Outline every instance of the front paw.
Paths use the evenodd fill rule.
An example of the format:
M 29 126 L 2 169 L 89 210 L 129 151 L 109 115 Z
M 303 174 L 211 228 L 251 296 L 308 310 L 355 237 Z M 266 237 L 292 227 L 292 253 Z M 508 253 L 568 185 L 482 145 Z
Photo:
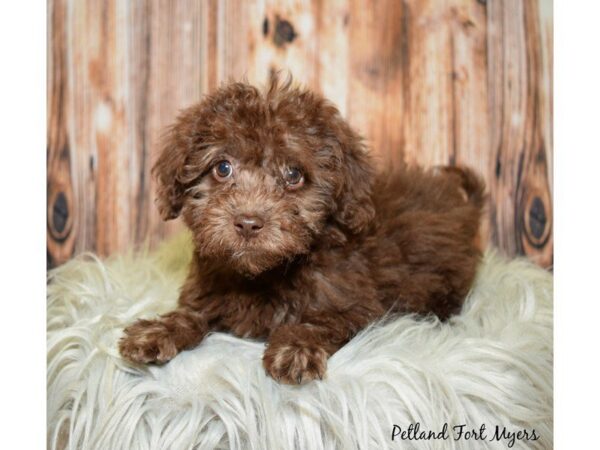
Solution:
M 300 345 L 295 343 L 279 344 L 270 344 L 266 350 L 263 357 L 263 366 L 271 377 L 284 384 L 303 384 L 318 378 L 323 379 L 326 371 L 328 354 L 322 347 L 315 345 Z
M 172 359 L 178 352 L 177 347 L 174 341 L 174 337 L 164 324 L 159 321 L 140 320 L 135 323 L 124 330 L 125 336 L 122 337 L 119 343 L 119 351 L 123 357 L 133 362 L 142 363 L 165 363 Z

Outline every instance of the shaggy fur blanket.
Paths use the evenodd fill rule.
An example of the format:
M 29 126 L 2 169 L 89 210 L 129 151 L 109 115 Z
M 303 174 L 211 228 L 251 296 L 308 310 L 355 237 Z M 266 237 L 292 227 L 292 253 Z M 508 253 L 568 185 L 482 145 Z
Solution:
M 552 275 L 523 260 L 508 261 L 488 251 L 461 314 L 447 323 L 410 316 L 391 318 L 367 328 L 329 359 L 327 377 L 300 387 L 280 385 L 266 375 L 260 363 L 265 344 L 214 332 L 194 350 L 183 352 L 166 366 L 132 366 L 120 358 L 116 345 L 124 327 L 138 317 L 151 317 L 174 308 L 190 256 L 189 236 L 183 234 L 154 253 L 130 254 L 102 261 L 91 255 L 83 255 L 50 272 L 48 291 L 48 341 L 47 408 L 49 448 L 114 449 L 192 449 L 239 448 L 243 449 L 460 448 L 552 448 Z

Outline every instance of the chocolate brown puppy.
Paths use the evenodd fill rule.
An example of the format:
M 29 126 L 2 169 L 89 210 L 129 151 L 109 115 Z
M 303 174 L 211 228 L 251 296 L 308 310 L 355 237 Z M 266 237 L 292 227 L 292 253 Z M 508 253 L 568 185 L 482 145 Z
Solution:
M 472 282 L 481 253 L 476 243 L 484 197 L 484 183 L 467 168 L 445 168 L 430 172 L 414 167 L 386 173 L 376 173 L 361 137 L 353 131 L 333 105 L 315 93 L 279 81 L 275 76 L 264 91 L 244 83 L 229 84 L 183 112 L 165 136 L 164 148 L 153 169 L 158 185 L 158 209 L 166 221 L 181 215 L 192 233 L 195 250 L 190 272 L 180 294 L 178 309 L 153 320 L 140 320 L 127 328 L 120 342 L 120 354 L 132 361 L 146 363 L 165 363 L 181 351 L 198 345 L 210 331 L 228 331 L 238 336 L 268 340 L 262 363 L 269 375 L 283 383 L 300 384 L 325 375 L 328 358 L 364 327 L 388 312 L 434 314 L 443 320 L 459 310 Z

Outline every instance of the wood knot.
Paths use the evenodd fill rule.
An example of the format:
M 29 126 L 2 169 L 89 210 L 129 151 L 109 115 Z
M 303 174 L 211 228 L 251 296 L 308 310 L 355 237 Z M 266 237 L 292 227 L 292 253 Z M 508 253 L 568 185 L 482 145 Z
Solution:
M 547 219 L 545 209 L 542 200 L 536 196 L 533 200 L 531 206 L 529 210 L 529 227 L 531 231 L 532 236 L 537 240 L 541 239 L 544 233 L 546 227 Z
M 499 157 L 496 161 L 495 170 L 495 176 L 498 180 L 501 176 L 502 172 L 502 163 Z
M 297 36 L 297 35 L 293 26 L 288 20 L 282 19 L 277 15 L 275 22 L 275 27 L 273 39 L 274 43 L 277 47 L 284 47 L 287 43 L 291 43 Z
M 51 200 L 50 204 L 48 221 L 49 229 L 51 236 L 57 241 L 64 241 L 70 232 L 70 227 L 71 223 L 70 218 L 69 202 L 65 193 L 61 191 L 55 194 Z
M 548 213 L 548 209 L 543 199 L 538 195 L 533 195 L 526 204 L 524 212 L 525 232 L 526 237 L 530 244 L 537 248 L 543 247 L 546 243 L 550 234 L 550 223 Z

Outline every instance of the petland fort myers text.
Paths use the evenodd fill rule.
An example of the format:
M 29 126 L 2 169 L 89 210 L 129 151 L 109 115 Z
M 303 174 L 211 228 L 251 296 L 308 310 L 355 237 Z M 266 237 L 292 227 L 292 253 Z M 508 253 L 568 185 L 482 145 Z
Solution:
M 504 442 L 508 448 L 512 448 L 516 441 L 536 441 L 540 438 L 534 429 L 525 429 L 511 430 L 504 426 L 496 425 L 489 427 L 484 424 L 474 427 L 464 424 L 460 424 L 451 426 L 445 422 L 442 427 L 436 430 L 426 429 L 418 422 L 403 426 L 394 424 L 392 428 L 391 441 L 447 440 L 462 441 L 498 441 Z

